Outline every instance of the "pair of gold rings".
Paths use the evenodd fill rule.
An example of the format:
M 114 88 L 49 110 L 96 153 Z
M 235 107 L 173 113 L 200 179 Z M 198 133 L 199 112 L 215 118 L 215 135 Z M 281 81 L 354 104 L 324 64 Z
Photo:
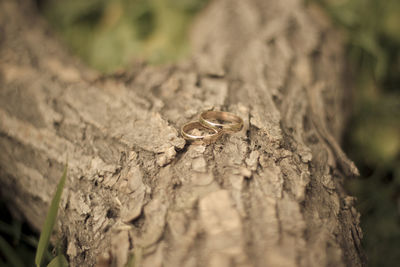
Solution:
M 243 126 L 243 121 L 240 117 L 228 112 L 218 111 L 206 111 L 201 113 L 198 121 L 195 121 L 184 124 L 181 129 L 181 134 L 183 138 L 189 141 L 193 141 L 197 143 L 202 143 L 209 144 L 216 141 L 223 133 L 231 133 L 236 132 L 241 130 Z M 198 135 L 188 133 L 195 129 L 210 132 L 210 134 Z

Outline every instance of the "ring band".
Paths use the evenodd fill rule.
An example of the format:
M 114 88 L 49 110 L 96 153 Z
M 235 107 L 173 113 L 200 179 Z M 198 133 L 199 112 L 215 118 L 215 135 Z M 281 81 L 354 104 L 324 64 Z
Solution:
M 241 130 L 243 126 L 243 121 L 240 117 L 228 112 L 218 111 L 206 111 L 202 113 L 201 114 L 199 120 L 199 121 L 204 127 L 216 129 L 220 131 L 231 132 L 236 132 Z M 228 122 L 226 123 L 219 123 L 219 120 L 220 121 Z M 217 120 L 218 122 L 213 122 L 210 120 Z
M 221 132 L 214 128 L 207 127 L 203 125 L 199 122 L 198 121 L 195 121 L 184 124 L 181 129 L 181 135 L 182 135 L 184 139 L 191 141 L 208 144 L 214 142 L 221 136 Z M 187 132 L 194 129 L 206 129 L 211 131 L 215 133 L 212 134 L 206 135 L 192 135 Z

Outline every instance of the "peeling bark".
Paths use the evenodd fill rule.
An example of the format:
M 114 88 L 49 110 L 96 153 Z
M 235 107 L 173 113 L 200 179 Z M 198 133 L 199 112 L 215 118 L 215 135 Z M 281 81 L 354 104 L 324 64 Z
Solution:
M 25 217 L 36 229 L 40 228 L 67 156 L 69 164 L 69 173 L 59 215 L 58 234 L 63 238 L 70 266 L 124 266 L 130 254 L 134 254 L 138 266 L 361 266 L 364 262 L 360 245 L 359 215 L 342 187 L 343 180 L 357 174 L 357 170 L 338 145 L 346 117 L 347 87 L 344 77 L 344 59 L 339 37 L 316 8 L 306 8 L 299 0 L 265 1 L 260 0 L 242 1 L 214 0 L 198 18 L 191 31 L 193 50 L 190 58 L 174 65 L 156 66 L 138 63 L 125 72 L 107 76 L 102 76 L 80 64 L 54 38 L 29 1 L 2 0 L 0 6 L 0 193 L 9 200 L 9 205 Z M 244 129 L 239 133 L 224 137 L 215 144 L 204 146 L 186 144 L 178 133 L 179 126 L 211 107 L 233 112 L 245 119 Z

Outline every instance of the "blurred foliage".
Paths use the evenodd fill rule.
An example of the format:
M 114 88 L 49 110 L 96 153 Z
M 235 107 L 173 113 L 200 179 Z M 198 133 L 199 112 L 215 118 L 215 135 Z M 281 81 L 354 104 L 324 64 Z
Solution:
M 56 191 L 51 202 L 39 240 L 36 235 L 27 225 L 23 225 L 20 220 L 13 218 L 7 209 L 5 202 L 1 201 L 0 204 L 0 209 L 1 213 L 0 220 L 0 266 L 9 267 L 15 267 L 34 266 L 34 264 L 38 267 L 43 266 L 42 263 L 50 263 L 46 266 L 57 267 L 68 267 L 67 261 L 62 252 L 60 244 L 57 247 L 57 257 L 52 257 L 49 248 L 49 242 L 56 220 L 62 193 L 66 181 L 67 173 L 67 163 L 64 168 L 63 174 L 57 186 Z
M 106 72 L 113 71 L 126 65 L 135 60 L 144 59 L 153 63 L 161 63 L 177 59 L 187 52 L 187 31 L 195 13 L 205 5 L 208 0 L 83 0 L 43 0 L 39 2 L 44 13 L 52 26 L 60 33 L 62 37 L 71 48 L 75 52 L 93 67 Z
M 8 267 L 25 266 L 32 266 L 35 258 L 35 252 L 38 242 L 38 238 L 35 233 L 31 230 L 29 226 L 17 219 L 13 219 L 6 206 L 6 203 L 2 201 L 0 204 L 0 253 L 0 266 Z
M 313 0 L 321 4 L 339 28 L 343 30 L 347 38 L 347 52 L 357 90 L 354 97 L 353 116 L 348 130 L 345 147 L 349 155 L 354 159 L 362 174 L 361 178 L 347 182 L 347 189 L 358 198 L 358 209 L 361 213 L 361 225 L 364 232 L 363 244 L 369 261 L 369 266 L 399 266 L 400 260 L 400 118 L 400 0 Z

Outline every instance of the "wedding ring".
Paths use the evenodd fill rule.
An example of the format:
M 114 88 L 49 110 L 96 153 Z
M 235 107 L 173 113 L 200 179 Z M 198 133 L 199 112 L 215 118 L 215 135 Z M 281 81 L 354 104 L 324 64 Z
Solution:
M 184 139 L 198 143 L 210 144 L 210 143 L 214 142 L 221 136 L 221 132 L 216 129 L 204 126 L 200 122 L 196 121 L 195 121 L 184 124 L 181 129 L 181 135 L 182 135 Z M 194 129 L 204 129 L 209 131 L 213 133 L 212 134 L 200 135 L 195 135 L 189 134 L 189 130 L 190 131 Z
M 200 123 L 205 127 L 211 128 L 215 129 L 219 131 L 230 132 L 236 132 L 241 130 L 243 126 L 243 121 L 240 117 L 228 112 L 216 111 L 206 111 L 202 113 L 201 114 L 199 120 Z

